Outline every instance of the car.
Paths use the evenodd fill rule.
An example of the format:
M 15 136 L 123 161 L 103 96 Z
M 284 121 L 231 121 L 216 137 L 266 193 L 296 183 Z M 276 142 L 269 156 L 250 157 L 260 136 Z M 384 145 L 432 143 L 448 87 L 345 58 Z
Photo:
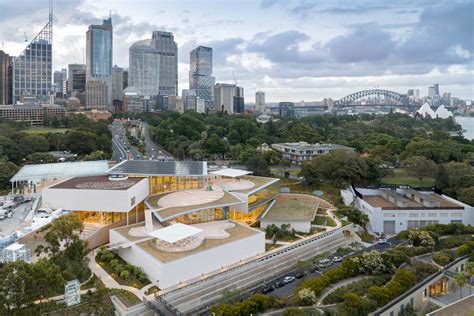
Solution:
M 43 218 L 48 218 L 50 217 L 50 213 L 46 210 L 44 209 L 40 209 L 36 211 L 36 217 Z
M 12 209 L 0 209 L 0 219 L 9 218 L 11 218 L 13 214 L 13 213 Z
M 262 293 L 265 294 L 267 294 L 273 291 L 275 289 L 271 286 L 266 286 L 262 289 Z
M 309 270 L 311 274 L 312 273 L 315 273 L 319 271 L 319 268 L 320 267 L 316 266 L 314 267 Z
M 387 239 L 383 238 L 379 238 L 377 241 L 378 244 L 386 244 L 387 243 Z
M 321 259 L 320 261 L 319 259 L 318 266 L 321 268 L 329 267 L 330 266 L 333 264 L 333 261 L 329 259 Z
M 339 256 L 334 256 L 332 260 L 334 261 L 332 262 L 342 262 L 343 258 Z
M 304 277 L 304 273 L 300 272 L 299 272 L 295 274 L 295 278 L 299 279 Z
M 287 276 L 283 279 L 283 283 L 287 284 L 292 282 L 295 281 L 295 277 L 293 276 Z
M 285 283 L 278 281 L 276 282 L 275 282 L 273 286 L 275 289 L 283 287 L 285 284 Z

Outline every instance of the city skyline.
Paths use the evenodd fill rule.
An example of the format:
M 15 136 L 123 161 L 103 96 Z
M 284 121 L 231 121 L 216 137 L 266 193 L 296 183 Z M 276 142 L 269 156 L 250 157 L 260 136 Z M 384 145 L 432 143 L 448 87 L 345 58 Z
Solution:
M 193 2 L 183 1 L 180 6 L 168 0 L 158 5 L 151 1 L 138 1 L 131 16 L 129 1 L 103 1 L 96 3 L 86 0 L 55 3 L 54 19 L 53 70 L 60 70 L 70 64 L 85 61 L 85 33 L 89 24 L 97 24 L 111 13 L 114 24 L 114 64 L 123 67 L 128 66 L 128 48 L 135 42 L 149 37 L 150 31 L 172 31 L 179 49 L 178 68 L 179 91 L 188 87 L 189 52 L 199 45 L 212 47 L 214 51 L 214 73 L 217 82 L 233 83 L 232 70 L 236 75 L 238 83 L 252 96 L 256 90 L 265 91 L 267 102 L 308 100 L 320 100 L 326 97 L 339 98 L 352 92 L 377 86 L 403 93 L 410 89 L 420 89 L 421 95 L 428 95 L 428 85 L 440 83 L 440 93 L 449 92 L 462 98 L 472 99 L 474 94 L 472 57 L 474 49 L 470 36 L 473 26 L 470 17 L 474 3 L 465 1 L 431 3 L 401 1 L 396 4 L 375 5 L 362 1 L 350 5 L 344 2 L 333 4 L 327 1 L 244 1 L 232 4 L 206 1 Z M 5 1 L 0 25 L 3 48 L 10 55 L 17 56 L 25 48 L 24 33 L 30 38 L 40 30 L 48 15 L 48 1 L 27 1 Z M 371 43 L 378 43 L 371 50 L 366 49 Z M 438 21 L 450 21 L 448 27 Z

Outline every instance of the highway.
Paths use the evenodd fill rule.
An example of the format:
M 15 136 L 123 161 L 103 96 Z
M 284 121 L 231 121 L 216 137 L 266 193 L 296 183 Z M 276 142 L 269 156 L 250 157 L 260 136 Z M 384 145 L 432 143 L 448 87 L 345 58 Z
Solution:
M 130 159 L 136 159 L 141 155 L 136 148 L 130 145 L 128 141 L 125 136 L 125 131 L 124 122 L 116 120 L 111 124 L 110 128 L 112 135 L 112 143 L 113 151 L 112 160 L 119 162 L 123 160 Z
M 149 158 L 156 159 L 173 160 L 173 156 L 168 152 L 161 146 L 155 143 L 151 138 L 149 134 L 148 124 L 146 122 L 142 122 L 140 123 L 142 130 L 142 132 L 144 136 L 145 146 L 145 150 L 146 154 Z

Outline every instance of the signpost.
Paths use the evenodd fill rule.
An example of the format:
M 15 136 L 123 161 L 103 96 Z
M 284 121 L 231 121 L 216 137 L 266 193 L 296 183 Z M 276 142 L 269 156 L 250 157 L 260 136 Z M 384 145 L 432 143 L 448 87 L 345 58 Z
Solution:
M 80 289 L 80 284 L 79 280 L 75 279 L 76 280 L 69 281 L 65 286 L 65 293 L 64 298 L 65 302 L 68 307 L 71 306 L 78 304 L 81 302 Z

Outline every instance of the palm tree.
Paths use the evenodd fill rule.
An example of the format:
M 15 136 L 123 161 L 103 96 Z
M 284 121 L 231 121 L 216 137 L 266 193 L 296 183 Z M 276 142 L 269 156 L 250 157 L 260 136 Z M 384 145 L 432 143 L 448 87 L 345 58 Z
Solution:
M 469 282 L 467 283 L 469 283 L 470 295 L 472 294 L 472 288 L 471 284 L 472 282 L 472 278 L 474 275 L 474 262 L 470 261 L 469 263 L 468 261 L 465 267 L 465 272 L 469 279 L 468 278 Z
M 460 294 L 462 300 L 463 297 L 462 293 L 462 289 L 467 283 L 467 278 L 465 273 L 463 272 L 459 272 L 457 273 L 456 274 L 454 280 L 457 285 L 458 285 L 460 289 Z

